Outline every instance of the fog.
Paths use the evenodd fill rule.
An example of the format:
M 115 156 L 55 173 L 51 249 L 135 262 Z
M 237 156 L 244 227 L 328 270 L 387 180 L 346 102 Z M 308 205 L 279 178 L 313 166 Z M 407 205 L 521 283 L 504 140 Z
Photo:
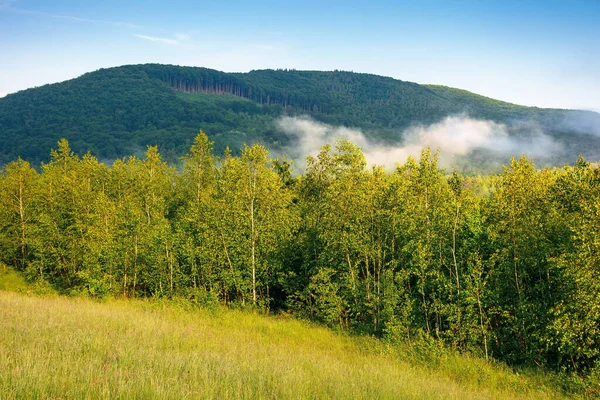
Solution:
M 527 133 L 517 136 L 509 136 L 509 129 L 506 125 L 484 120 L 472 119 L 465 115 L 448 116 L 439 123 L 426 126 L 422 125 L 415 126 L 400 132 L 401 144 L 391 145 L 369 138 L 360 130 L 352 128 L 334 126 L 315 121 L 309 117 L 282 117 L 276 121 L 278 128 L 293 139 L 294 146 L 286 149 L 286 153 L 296 160 L 296 167 L 302 172 L 305 167 L 305 158 L 309 155 L 316 155 L 322 145 L 341 139 L 349 140 L 361 147 L 369 165 L 382 165 L 389 169 L 393 169 L 396 163 L 402 164 L 409 156 L 418 158 L 423 148 L 430 147 L 433 151 L 440 150 L 440 166 L 449 167 L 455 164 L 458 158 L 466 156 L 479 148 L 492 155 L 506 158 L 523 153 L 531 157 L 548 157 L 560 152 L 561 146 L 551 137 L 545 134 L 537 124 L 532 122 L 518 122 L 518 131 Z
M 600 113 L 591 111 L 575 110 L 568 113 L 558 127 L 571 132 L 591 135 L 600 136 Z

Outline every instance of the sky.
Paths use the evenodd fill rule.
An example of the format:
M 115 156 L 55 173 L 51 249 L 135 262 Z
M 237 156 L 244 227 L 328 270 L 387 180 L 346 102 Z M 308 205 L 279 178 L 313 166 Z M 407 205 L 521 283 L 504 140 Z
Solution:
M 495 1 L 475 0 L 453 1 L 353 1 L 305 0 L 301 2 L 248 0 L 222 1 L 183 0 L 103 1 L 0 0 L 0 96 L 28 88 L 69 79 L 97 69 L 129 64 L 160 63 L 206 67 L 231 72 L 245 72 L 253 69 L 288 68 L 315 70 L 342 70 L 371 73 L 424 84 L 440 84 L 464 89 L 493 98 L 530 106 L 600 110 L 600 0 L 540 1 Z

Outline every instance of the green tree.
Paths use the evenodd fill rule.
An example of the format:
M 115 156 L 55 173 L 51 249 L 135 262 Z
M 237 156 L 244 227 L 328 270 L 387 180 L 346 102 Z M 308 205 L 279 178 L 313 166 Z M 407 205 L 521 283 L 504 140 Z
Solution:
M 35 222 L 35 211 L 36 191 L 38 187 L 39 175 L 27 162 L 20 159 L 6 165 L 0 175 L 0 254 L 4 262 L 22 271 L 26 269 L 32 257 L 32 253 L 30 237 L 32 226 Z
M 548 312 L 557 300 L 555 293 L 559 291 L 556 287 L 556 272 L 551 262 L 556 234 L 560 229 L 560 222 L 550 201 L 550 189 L 553 182 L 553 176 L 549 170 L 536 171 L 533 162 L 523 156 L 518 160 L 513 158 L 509 167 L 506 167 L 496 191 L 491 198 L 486 217 L 494 250 L 490 260 L 495 271 L 493 283 L 497 298 L 498 316 L 498 352 L 511 361 L 520 362 L 541 362 L 543 358 L 543 336 L 550 317 Z
M 221 271 L 220 255 L 222 247 L 222 241 L 217 232 L 217 205 L 215 199 L 216 171 L 214 157 L 212 153 L 212 144 L 205 133 L 201 131 L 196 137 L 188 155 L 183 158 L 183 171 L 180 178 L 179 189 L 177 195 L 181 197 L 180 202 L 180 215 L 178 220 L 176 221 L 179 247 L 188 268 L 188 274 L 192 279 L 194 288 L 202 287 L 206 292 L 219 291 L 223 286 L 223 277 Z
M 220 226 L 220 234 L 223 236 L 229 259 L 234 259 L 233 264 L 243 268 L 242 275 L 245 287 L 249 288 L 251 303 L 255 306 L 260 299 L 268 305 L 270 285 L 278 272 L 277 245 L 280 239 L 289 236 L 294 223 L 293 213 L 291 211 L 291 194 L 284 186 L 279 175 L 275 172 L 269 162 L 267 148 L 256 144 L 250 147 L 244 147 L 240 158 L 225 156 L 219 175 L 217 198 L 221 205 Z
M 568 227 L 567 237 L 563 237 L 563 245 L 555 260 L 556 266 L 562 273 L 561 291 L 555 294 L 560 298 L 551 310 L 553 318 L 549 328 L 550 334 L 547 339 L 551 347 L 556 349 L 558 364 L 578 372 L 597 366 L 600 358 L 600 304 L 598 296 L 600 292 L 600 280 L 597 275 L 600 268 L 600 170 L 593 168 L 581 158 L 574 167 L 566 167 L 561 171 L 554 188 L 553 200 L 557 208 L 561 210 Z

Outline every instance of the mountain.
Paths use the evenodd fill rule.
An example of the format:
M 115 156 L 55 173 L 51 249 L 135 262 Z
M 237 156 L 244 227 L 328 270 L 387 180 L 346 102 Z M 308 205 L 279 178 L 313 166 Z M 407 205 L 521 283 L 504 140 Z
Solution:
M 147 145 L 158 145 L 164 156 L 172 161 L 187 151 L 199 129 L 204 130 L 215 142 L 215 151 L 220 154 L 227 145 L 235 151 L 245 142 L 261 141 L 270 147 L 276 149 L 295 144 L 293 138 L 280 131 L 274 120 L 283 115 L 309 115 L 314 119 L 328 124 L 359 128 L 369 137 L 391 145 L 401 142 L 404 129 L 417 124 L 427 125 L 440 121 L 450 115 L 463 114 L 473 118 L 489 120 L 509 125 L 511 135 L 525 135 L 532 123 L 560 142 L 564 150 L 553 162 L 574 161 L 578 154 L 594 159 L 600 159 L 600 114 L 591 112 L 524 107 L 491 99 L 462 90 L 439 86 L 418 84 L 375 75 L 340 71 L 257 70 L 246 73 L 229 73 L 203 68 L 153 64 L 145 64 L 102 69 L 71 80 L 22 91 L 0 99 L 0 165 L 21 157 L 35 163 L 48 160 L 49 149 L 54 148 L 59 138 L 66 137 L 76 152 L 83 153 L 89 150 L 104 161 L 132 154 L 141 154 Z

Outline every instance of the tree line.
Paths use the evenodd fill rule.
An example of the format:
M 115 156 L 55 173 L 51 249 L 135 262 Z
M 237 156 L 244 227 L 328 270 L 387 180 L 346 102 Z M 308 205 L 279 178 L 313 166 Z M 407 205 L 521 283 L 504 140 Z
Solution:
M 48 152 L 60 138 L 68 139 L 72 150 L 80 155 L 89 150 L 101 160 L 113 160 L 131 155 L 141 157 L 148 144 L 159 145 L 163 159 L 174 165 L 189 149 L 200 126 L 214 142 L 216 154 L 222 154 L 228 145 L 236 156 L 243 143 L 261 142 L 273 149 L 285 149 L 297 144 L 296 137 L 283 133 L 276 122 L 282 116 L 310 116 L 317 121 L 335 126 L 358 128 L 372 141 L 387 144 L 401 144 L 406 137 L 406 129 L 438 123 L 450 115 L 467 115 L 471 118 L 489 120 L 506 125 L 510 135 L 529 138 L 538 127 L 562 145 L 564 152 L 536 161 L 556 165 L 574 161 L 570 155 L 581 153 L 593 159 L 599 159 L 600 136 L 594 134 L 593 126 L 599 126 L 600 115 L 592 112 L 543 109 L 513 105 L 452 88 L 417 84 L 374 75 L 339 71 L 260 70 L 247 73 L 228 73 L 202 68 L 149 64 L 100 69 L 71 80 L 14 93 L 0 99 L 0 166 L 21 157 L 36 166 L 49 161 Z M 479 152 L 461 158 L 461 171 L 475 170 L 499 171 L 505 157 L 492 152 Z
M 378 166 L 369 168 L 359 147 L 345 140 L 324 146 L 316 157 L 308 157 L 306 173 L 294 177 L 290 160 L 271 158 L 263 145 L 244 146 L 238 157 L 228 151 L 217 159 L 207 136 L 201 131 L 178 170 L 163 161 L 156 147 L 149 147 L 144 158 L 127 157 L 107 166 L 89 153 L 79 158 L 63 139 L 39 172 L 22 159 L 5 165 L 0 176 L 0 259 L 39 283 L 50 284 L 64 293 L 96 296 L 181 297 L 236 306 L 283 310 L 330 325 L 398 340 L 439 340 L 453 348 L 509 362 L 582 372 L 595 368 L 600 352 L 600 170 L 580 158 L 574 166 L 538 170 L 528 158 L 512 159 L 499 176 L 466 177 L 440 169 L 437 155 L 426 149 L 418 159 L 410 158 L 390 173 Z

